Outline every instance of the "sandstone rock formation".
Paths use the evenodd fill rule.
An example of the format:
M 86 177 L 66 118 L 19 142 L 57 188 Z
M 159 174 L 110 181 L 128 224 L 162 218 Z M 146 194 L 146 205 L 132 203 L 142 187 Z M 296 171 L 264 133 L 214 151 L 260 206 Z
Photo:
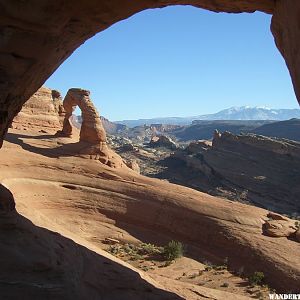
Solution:
M 65 111 L 65 118 L 63 124 L 63 130 L 58 132 L 61 136 L 72 137 L 72 125 L 70 121 L 70 118 L 77 105 L 81 109 L 82 115 L 82 123 L 80 131 L 80 142 L 88 144 L 82 150 L 82 154 L 99 155 L 99 160 L 106 164 L 108 160 L 108 148 L 106 142 L 106 134 L 104 129 L 102 125 L 100 117 L 97 111 L 90 98 L 90 93 L 89 91 L 77 88 L 71 88 L 68 92 L 63 102 L 63 104 Z
M 119 131 L 123 131 L 127 129 L 127 126 L 109 121 L 108 119 L 102 116 L 100 116 L 101 121 L 106 133 L 112 135 L 118 133 Z M 78 128 L 80 128 L 82 123 L 82 117 L 80 116 L 75 116 L 76 120 L 74 120 L 77 124 Z
M 164 147 L 172 150 L 176 150 L 177 149 L 177 145 L 176 144 L 171 138 L 164 135 L 159 135 L 161 136 L 156 136 L 152 137 L 152 138 L 149 143 L 149 146 L 153 148 L 160 147 Z
M 125 165 L 120 157 L 106 146 L 106 133 L 102 126 L 101 120 L 97 111 L 89 97 L 89 92 L 81 89 L 70 89 L 64 101 L 58 91 L 43 87 L 27 101 L 22 110 L 13 121 L 11 128 L 52 134 L 57 133 L 57 137 L 72 137 L 73 129 L 73 125 L 78 125 L 74 120 L 72 113 L 77 105 L 82 109 L 82 114 L 84 121 L 83 126 L 79 126 L 80 132 L 79 142 L 72 143 L 77 138 L 78 132 L 78 128 L 76 128 L 74 138 L 70 140 L 70 144 L 73 143 L 73 147 L 69 147 L 66 154 L 71 155 L 79 155 L 98 160 L 112 167 L 121 167 Z M 57 130 L 62 128 L 64 130 Z
M 82 113 L 82 122 L 80 134 L 80 140 L 83 141 L 96 144 L 102 142 L 106 142 L 106 134 L 104 130 L 98 113 L 90 98 L 90 93 L 89 91 L 77 88 L 71 88 L 68 92 L 63 102 L 63 104 L 65 111 L 65 117 L 62 132 L 63 135 L 68 136 L 72 136 L 72 126 L 69 120 L 77 105 L 81 109 Z
M 290 237 L 291 235 L 296 233 L 296 231 L 295 222 L 291 221 L 281 220 L 269 220 L 268 222 L 267 220 L 263 227 L 263 230 L 266 235 L 273 237 Z
M 268 220 L 263 224 L 263 229 L 262 227 L 264 234 L 265 234 L 272 237 L 290 237 L 295 236 L 295 237 L 297 241 L 297 224 L 295 221 L 288 218 L 279 214 L 273 213 L 274 212 L 269 212 L 267 216 Z
M 134 171 L 138 173 L 140 173 L 140 168 L 136 160 L 131 160 L 131 161 L 127 163 L 127 166 L 133 170 Z
M 10 179 L 11 188 L 18 194 L 21 209 L 42 226 L 38 228 L 26 220 L 21 220 L 22 226 L 9 237 L 1 226 L 1 277 L 6 279 L 1 282 L 5 287 L 4 298 L 23 295 L 29 299 L 42 299 L 49 296 L 55 299 L 80 299 L 84 295 L 92 299 L 104 294 L 104 299 L 119 299 L 117 292 L 125 291 L 124 282 L 117 281 L 112 295 L 108 280 L 103 283 L 103 277 L 108 278 L 119 271 L 128 285 L 128 278 L 141 279 L 141 275 L 134 272 L 124 272 L 122 267 L 109 273 L 96 273 L 106 269 L 112 261 L 102 260 L 94 265 L 97 260 L 93 254 L 78 246 L 82 241 L 71 236 L 78 244 L 60 239 L 58 235 L 42 229 L 43 226 L 66 235 L 58 221 L 68 204 L 70 214 L 65 214 L 64 225 L 72 218 L 74 227 L 81 214 L 99 213 L 99 218 L 110 216 L 116 223 L 133 225 L 142 222 L 144 228 L 153 229 L 153 224 L 166 233 L 184 238 L 217 257 L 221 253 L 232 257 L 233 264 L 238 265 L 243 261 L 252 272 L 258 264 L 272 283 L 282 290 L 291 291 L 299 289 L 299 260 L 297 256 L 290 256 L 291 250 L 294 254 L 300 249 L 291 241 L 261 236 L 260 223 L 265 217 L 265 211 L 221 201 L 184 188 L 149 180 L 140 178 L 140 185 L 132 185 L 126 174 L 120 183 L 100 178 L 92 163 L 85 169 L 76 171 L 66 158 L 63 163 L 65 168 L 74 173 L 71 182 L 76 190 L 63 199 L 51 198 L 54 189 L 60 193 L 66 190 L 58 184 L 65 175 L 65 171 L 61 172 L 61 162 L 35 154 L 20 151 L 20 147 L 7 146 L 5 159 L 1 165 L 1 180 Z M 273 14 L 272 30 L 276 43 L 287 63 L 298 99 L 300 102 L 300 75 L 299 26 L 300 4 L 299 0 L 189 0 L 171 1 L 159 0 L 125 1 L 69 1 L 38 1 L 1 1 L 0 102 L 0 147 L 4 136 L 13 119 L 27 100 L 71 53 L 89 38 L 117 22 L 145 9 L 177 4 L 189 4 L 214 11 L 235 12 L 251 12 L 258 10 Z M 30 156 L 35 165 L 28 164 L 27 160 L 19 160 L 18 168 L 11 172 L 15 161 L 8 165 L 8 161 L 17 154 Z M 130 289 L 137 299 L 142 298 L 149 289 L 149 284 L 141 284 L 138 289 Z M 34 209 L 23 199 L 22 187 L 27 184 L 28 199 Z M 75 228 L 76 233 L 86 237 L 85 226 Z M 256 174 L 254 180 L 265 180 L 271 174 Z M 273 177 L 268 193 L 280 183 Z M 293 151 L 293 164 L 289 164 L 290 169 L 299 168 Z M 228 176 L 242 178 L 246 174 L 227 172 Z M 167 299 L 166 293 L 156 294 L 154 298 Z M 257 165 L 257 170 L 268 170 L 266 165 Z M 33 188 L 38 190 L 37 199 L 30 193 Z M 289 157 L 289 152 L 283 154 L 272 152 L 280 157 Z M 278 167 L 287 172 L 279 157 Z M 223 151 L 219 148 L 214 150 L 230 155 L 230 150 Z M 92 266 L 92 276 L 87 269 L 86 265 Z M 47 186 L 47 200 L 42 197 Z M 23 255 L 25 246 L 30 255 Z M 84 197 L 78 197 L 79 191 L 83 191 Z M 113 224 L 112 219 L 106 219 L 108 224 Z M 93 249 L 93 245 L 87 243 L 86 247 Z M 225 166 L 222 173 L 231 169 Z M 263 159 L 268 162 L 268 152 Z M 56 208 L 50 212 L 51 203 Z M 19 269 L 11 268 L 13 262 Z M 133 299 L 131 294 L 123 299 Z M 33 177 L 28 178 L 29 168 Z M 295 184 L 299 184 L 299 179 L 295 178 Z M 251 158 L 252 150 L 246 155 Z M 95 201 L 89 201 L 92 194 Z M 41 215 L 33 215 L 38 210 Z M 24 280 L 24 270 L 28 277 Z M 294 192 L 300 193 L 295 186 Z M 32 248 L 37 255 L 32 255 Z M 161 290 L 157 285 L 156 292 Z
M 62 119 L 64 116 L 64 111 L 62 105 L 62 100 L 59 92 L 50 89 L 45 87 L 41 87 L 24 105 L 22 109 L 18 115 L 14 119 L 12 124 L 12 128 L 24 129 L 43 130 L 49 132 L 57 131 L 61 127 Z
M 26 101 L 45 81 L 62 62 L 78 47 L 86 40 L 115 23 L 145 9 L 161 7 L 172 5 L 184 4 L 219 12 L 231 12 L 235 13 L 261 11 L 273 14 L 272 23 L 272 32 L 275 38 L 276 44 L 286 61 L 292 78 L 296 94 L 300 102 L 300 84 L 299 67 L 300 61 L 299 40 L 300 30 L 298 25 L 300 4 L 298 0 L 219 0 L 215 1 L 203 0 L 183 0 L 177 1 L 153 0 L 145 0 L 137 2 L 127 2 L 120 5 L 120 1 L 114 0 L 107 3 L 99 3 L 95 1 L 91 3 L 82 0 L 76 1 L 48 1 L 38 2 L 31 0 L 22 2 L 2 1 L 1 20 L 3 43 L 1 47 L 1 65 L 0 79 L 1 83 L 0 98 L 0 136 L 1 146 L 3 138 L 15 115 L 19 112 Z
M 251 134 L 243 135 L 234 135 L 228 132 L 225 132 L 221 134 L 216 132 L 211 146 L 209 142 L 200 141 L 191 143 L 185 150 L 178 150 L 167 164 L 169 169 L 159 176 L 161 178 L 172 179 L 172 182 L 183 184 L 211 194 L 216 195 L 243 202 L 250 203 L 275 211 L 282 213 L 289 214 L 295 213 L 300 215 L 300 206 L 299 197 L 300 189 L 299 185 L 300 179 L 300 143 L 283 139 L 270 138 Z M 178 162 L 182 162 L 178 166 Z
M 18 219 L 16 229 L 9 231 L 2 226 L 3 222 L 2 213 L 0 220 L 0 276 L 1 280 L 0 293 L 4 299 L 20 299 L 21 294 L 24 299 L 85 299 L 84 295 L 91 299 L 157 299 L 153 296 L 161 290 L 161 299 L 169 299 L 162 295 L 168 291 L 173 294 L 173 299 L 179 298 L 197 300 L 202 298 L 195 287 L 183 282 L 171 281 L 166 277 L 157 276 L 155 285 L 147 272 L 138 271 L 112 258 L 101 250 L 101 241 L 108 237 L 127 240 L 158 241 L 165 243 L 172 239 L 181 241 L 196 259 L 204 259 L 216 264 L 222 263 L 227 256 L 229 268 L 238 271 L 243 265 L 246 276 L 258 270 L 264 272 L 267 284 L 281 291 L 297 291 L 300 284 L 300 262 L 298 254 L 299 245 L 296 241 L 283 237 L 275 238 L 262 234 L 262 226 L 268 219 L 269 212 L 263 209 L 213 197 L 188 188 L 155 179 L 142 176 L 125 168 L 115 169 L 89 159 L 83 159 L 77 156 L 63 156 L 56 158 L 59 154 L 58 141 L 65 146 L 69 145 L 69 138 L 50 138 L 36 139 L 40 133 L 26 132 L 27 136 L 20 140 L 10 138 L 20 132 L 16 130 L 10 130 L 9 141 L 6 141 L 0 155 L 0 182 L 8 188 L 14 196 L 18 212 L 24 216 Z M 182 295 L 182 285 L 198 292 L 192 297 Z M 45 147 L 58 152 L 56 156 L 48 156 L 44 151 Z M 152 293 L 145 289 L 147 281 Z M 225 299 L 220 296 L 212 299 Z M 227 299 L 236 299 L 229 295 Z M 5 220 L 7 225 L 12 223 Z

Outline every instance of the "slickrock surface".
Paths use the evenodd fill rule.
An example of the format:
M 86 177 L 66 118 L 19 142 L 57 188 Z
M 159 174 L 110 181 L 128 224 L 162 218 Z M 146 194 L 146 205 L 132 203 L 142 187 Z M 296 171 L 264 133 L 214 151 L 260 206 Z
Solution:
M 223 291 L 220 285 L 208 289 L 192 282 L 192 286 L 184 282 L 171 279 L 170 273 L 166 275 L 139 271 L 103 252 L 103 239 L 110 238 L 126 241 L 138 240 L 146 242 L 164 243 L 172 239 L 179 240 L 186 245 L 188 255 L 200 261 L 207 260 L 220 265 L 227 257 L 229 268 L 236 270 L 243 269 L 246 275 L 258 271 L 264 272 L 267 283 L 281 291 L 297 291 L 300 284 L 300 263 L 298 254 L 300 243 L 285 237 L 269 237 L 263 233 L 263 225 L 269 218 L 266 210 L 237 203 L 210 196 L 185 187 L 174 185 L 160 180 L 144 177 L 127 168 L 112 168 L 97 161 L 64 154 L 61 147 L 67 147 L 73 143 L 70 138 L 56 137 L 33 133 L 11 130 L 0 157 L 0 182 L 14 194 L 17 211 L 20 215 L 7 215 L 0 220 L 6 224 L 0 229 L 1 254 L 0 289 L 5 291 L 4 295 L 28 295 L 28 299 L 43 297 L 47 294 L 60 299 L 82 299 L 80 295 L 88 295 L 89 299 L 96 299 L 100 295 L 105 299 L 116 299 L 122 295 L 122 299 L 168 299 L 169 292 L 173 293 L 170 299 L 208 299 L 222 299 Z M 237 287 L 228 299 L 242 299 L 248 294 Z

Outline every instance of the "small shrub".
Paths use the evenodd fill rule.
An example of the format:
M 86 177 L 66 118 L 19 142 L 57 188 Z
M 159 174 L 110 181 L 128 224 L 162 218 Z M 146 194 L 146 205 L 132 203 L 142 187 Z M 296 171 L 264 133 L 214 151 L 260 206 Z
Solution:
M 139 247 L 139 254 L 144 255 L 152 255 L 159 254 L 163 252 L 163 248 L 159 247 L 156 246 L 152 244 L 142 243 Z
M 106 250 L 113 255 L 117 255 L 119 254 L 121 249 L 119 248 L 121 247 L 114 245 L 112 245 Z
M 181 257 L 183 254 L 183 246 L 180 242 L 172 240 L 164 247 L 163 254 L 166 260 L 171 261 Z
M 146 272 L 149 271 L 150 267 L 146 266 L 142 266 L 141 269 Z
M 212 270 L 213 268 L 213 266 L 209 265 L 207 266 L 206 266 L 204 270 L 208 272 Z
M 261 285 L 265 277 L 263 272 L 253 272 L 255 273 L 251 275 L 248 279 L 250 284 L 255 285 Z
M 227 265 L 216 265 L 218 266 L 213 266 L 213 269 L 218 271 L 227 270 Z

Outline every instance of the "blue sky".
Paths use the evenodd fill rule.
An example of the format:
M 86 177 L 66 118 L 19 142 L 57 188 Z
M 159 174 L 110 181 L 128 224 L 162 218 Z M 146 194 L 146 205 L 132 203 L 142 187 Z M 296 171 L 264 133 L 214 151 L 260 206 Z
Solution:
M 298 108 L 288 71 L 284 61 L 275 46 L 270 27 L 271 16 L 263 13 L 247 14 L 235 14 L 215 13 L 188 6 L 177 6 L 144 11 L 116 24 L 92 38 L 74 52 L 46 82 L 47 87 L 60 90 L 64 96 L 70 87 L 79 87 L 90 90 L 92 99 L 101 114 L 112 120 L 173 116 L 190 116 L 211 113 L 233 106 L 267 106 L 273 108 Z

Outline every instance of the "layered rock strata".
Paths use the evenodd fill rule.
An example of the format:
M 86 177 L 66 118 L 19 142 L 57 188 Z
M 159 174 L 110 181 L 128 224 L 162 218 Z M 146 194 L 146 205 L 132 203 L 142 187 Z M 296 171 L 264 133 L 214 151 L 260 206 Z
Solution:
M 169 175 L 164 173 L 162 178 L 174 178 L 173 182 L 183 184 L 214 195 L 217 195 L 242 202 L 251 203 L 265 208 L 274 211 L 291 215 L 300 215 L 300 206 L 299 197 L 300 189 L 299 185 L 300 179 L 300 143 L 288 140 L 271 138 L 255 135 L 234 135 L 228 132 L 220 133 L 216 131 L 212 144 L 204 141 L 194 142 L 189 145 L 186 150 L 180 150 L 175 153 L 173 157 L 175 163 L 169 162 Z M 176 161 L 180 161 L 184 163 L 178 167 L 174 167 Z
M 34 130 L 52 132 L 57 130 L 61 127 L 62 121 L 64 117 L 64 111 L 62 103 L 62 99 L 60 94 L 57 90 L 52 90 L 46 87 L 41 87 L 24 105 L 22 109 L 18 115 L 14 119 L 11 127 L 17 129 L 29 129 Z

